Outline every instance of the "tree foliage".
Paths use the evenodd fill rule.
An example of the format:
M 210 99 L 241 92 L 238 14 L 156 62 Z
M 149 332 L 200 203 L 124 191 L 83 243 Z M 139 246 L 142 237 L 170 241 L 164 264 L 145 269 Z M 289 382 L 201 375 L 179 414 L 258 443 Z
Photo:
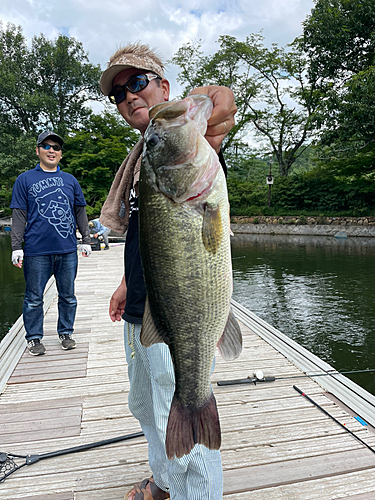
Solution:
M 311 80 L 318 84 L 320 99 L 317 122 L 320 134 L 321 146 L 319 153 L 323 165 L 341 175 L 367 175 L 375 171 L 375 114 L 374 110 L 375 94 L 375 6 L 374 0 L 317 0 L 315 7 L 304 23 L 304 32 L 298 42 L 301 48 L 306 51 L 310 64 L 309 74 Z
M 349 77 L 367 69 L 375 64 L 375 4 L 373 0 L 315 0 L 315 6 L 303 24 L 304 28 L 301 40 L 303 48 L 306 52 L 311 64 L 311 72 L 315 75 L 319 75 L 322 80 L 327 78 L 336 84 L 342 84 Z
M 233 90 L 238 109 L 236 125 L 229 134 L 223 146 L 224 150 L 238 146 L 250 132 L 259 140 L 260 145 L 257 152 L 259 156 L 271 155 L 277 160 L 280 176 L 287 176 L 296 160 L 303 152 L 312 136 L 314 113 L 317 103 L 314 83 L 308 84 L 306 78 L 307 64 L 302 52 L 297 45 L 288 51 L 273 44 L 271 48 L 264 47 L 262 34 L 250 34 L 243 43 L 230 36 L 220 36 L 218 41 L 220 48 L 214 55 L 204 56 L 201 51 L 201 43 L 187 43 L 177 51 L 171 62 L 182 68 L 177 79 L 184 85 L 184 96 L 194 87 L 207 84 L 225 85 Z
M 74 38 L 60 34 L 55 40 L 48 40 L 43 34 L 33 37 L 30 49 L 20 27 L 10 24 L 5 27 L 0 22 L 0 117 L 3 124 L 17 130 L 19 134 L 37 133 L 43 129 L 52 129 L 64 136 L 69 128 L 78 127 L 91 112 L 86 105 L 89 101 L 103 99 L 99 91 L 98 83 L 101 72 L 99 65 L 95 66 L 90 63 L 81 43 Z
M 74 175 L 80 183 L 88 206 L 87 210 L 88 214 L 99 215 L 102 205 L 106 198 L 116 173 L 121 164 L 139 138 L 139 134 L 126 124 L 120 116 L 105 111 L 102 115 L 91 115 L 87 120 L 84 128 L 71 130 L 65 142 L 62 163 L 64 170 Z

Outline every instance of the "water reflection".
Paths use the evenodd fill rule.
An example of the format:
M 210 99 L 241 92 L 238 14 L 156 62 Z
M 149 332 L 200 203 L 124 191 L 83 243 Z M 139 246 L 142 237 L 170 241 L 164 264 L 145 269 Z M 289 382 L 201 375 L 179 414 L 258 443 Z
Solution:
M 232 240 L 234 287 L 233 297 L 262 318 L 332 365 L 339 370 L 375 368 L 375 290 L 373 279 L 375 268 L 375 238 L 360 238 L 336 239 L 332 237 L 322 237 L 283 235 L 236 235 Z M 352 377 L 357 382 L 375 394 L 374 374 Z

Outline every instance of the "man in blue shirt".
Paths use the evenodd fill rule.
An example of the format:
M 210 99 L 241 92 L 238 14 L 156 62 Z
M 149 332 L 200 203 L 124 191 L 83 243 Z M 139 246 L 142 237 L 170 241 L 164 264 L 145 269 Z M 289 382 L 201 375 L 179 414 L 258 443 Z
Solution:
M 63 350 L 75 349 L 76 343 L 72 338 L 77 302 L 74 292 L 74 284 L 78 263 L 77 254 L 76 225 L 82 235 L 82 255 L 88 257 L 91 252 L 89 229 L 85 207 L 86 203 L 79 183 L 73 176 L 60 170 L 59 163 L 62 157 L 63 138 L 48 130 L 38 136 L 36 151 L 40 161 L 36 168 L 19 175 L 13 188 L 11 204 L 13 215 L 11 239 L 12 243 L 12 262 L 16 267 L 23 268 L 26 284 L 23 312 L 23 317 L 29 354 L 40 355 L 45 354 L 45 347 L 41 341 L 43 337 L 43 293 L 49 278 L 54 274 L 58 293 L 58 319 L 57 330 Z M 24 239 L 24 249 L 21 248 Z
M 104 250 L 108 250 L 109 249 L 109 245 L 108 236 L 111 231 L 111 229 L 104 226 L 100 223 L 99 219 L 94 219 L 90 221 L 89 222 L 89 227 L 96 233 L 92 235 L 94 238 L 98 238 L 99 236 L 103 236 L 105 246 Z

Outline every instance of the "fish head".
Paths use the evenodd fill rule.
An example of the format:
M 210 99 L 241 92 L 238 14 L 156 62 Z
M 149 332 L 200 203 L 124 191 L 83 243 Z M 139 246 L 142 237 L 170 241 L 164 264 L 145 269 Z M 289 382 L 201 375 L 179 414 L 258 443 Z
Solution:
M 207 177 L 204 173 L 210 164 L 209 159 L 213 150 L 204 137 L 207 127 L 207 121 L 211 115 L 213 107 L 211 99 L 205 95 L 188 96 L 185 100 L 174 101 L 158 104 L 149 110 L 150 122 L 144 136 L 143 160 L 146 164 L 149 171 L 152 170 L 152 177 L 159 190 L 164 194 L 177 202 L 182 202 L 193 196 L 202 187 L 196 183 L 201 177 Z

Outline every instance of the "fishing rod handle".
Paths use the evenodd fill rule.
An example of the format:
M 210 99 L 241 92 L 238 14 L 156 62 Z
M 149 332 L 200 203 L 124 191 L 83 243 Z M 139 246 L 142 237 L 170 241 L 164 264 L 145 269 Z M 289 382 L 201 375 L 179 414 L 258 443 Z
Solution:
M 262 382 L 271 382 L 276 380 L 276 378 L 272 376 L 266 376 L 262 379 L 252 378 L 241 379 L 222 381 L 218 381 L 217 384 L 219 386 L 240 385 L 238 384 L 254 384 Z
M 143 432 L 139 432 L 116 437 L 105 440 L 78 446 L 57 451 L 40 455 L 33 455 L 29 456 L 31 464 L 37 461 L 36 456 L 39 459 L 49 458 L 66 454 L 84 451 L 97 447 L 122 441 L 143 436 L 144 436 Z

